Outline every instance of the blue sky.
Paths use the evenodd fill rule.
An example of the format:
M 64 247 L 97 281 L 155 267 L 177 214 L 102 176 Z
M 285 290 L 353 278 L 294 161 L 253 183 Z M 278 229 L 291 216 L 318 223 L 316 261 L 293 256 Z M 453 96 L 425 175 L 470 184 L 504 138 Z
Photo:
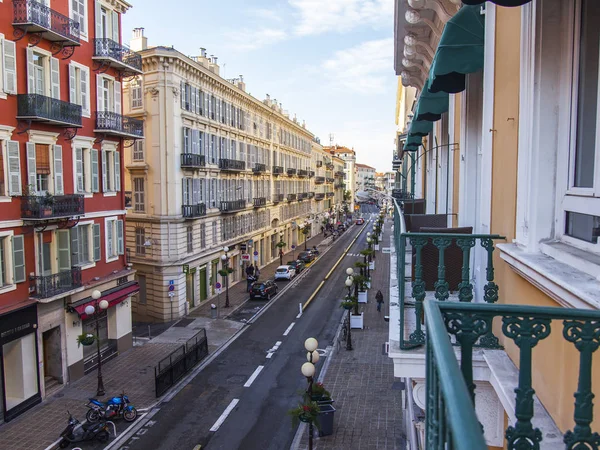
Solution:
M 131 37 L 131 29 L 143 26 L 150 46 L 160 45 L 171 46 L 188 55 L 198 55 L 200 47 L 205 47 L 209 55 L 218 56 L 223 78 L 233 78 L 243 74 L 247 92 L 262 100 L 268 94 L 283 104 L 283 108 L 307 123 L 308 129 L 320 138 L 322 144 L 329 144 L 329 134 L 334 134 L 334 143 L 355 148 L 359 162 L 373 166 L 379 171 L 390 170 L 395 131 L 394 116 L 395 111 L 396 79 L 393 69 L 393 0 L 223 0 L 215 2 L 204 0 L 172 0 L 168 2 L 153 0 L 131 0 L 133 7 L 123 17 L 123 38 L 126 43 Z

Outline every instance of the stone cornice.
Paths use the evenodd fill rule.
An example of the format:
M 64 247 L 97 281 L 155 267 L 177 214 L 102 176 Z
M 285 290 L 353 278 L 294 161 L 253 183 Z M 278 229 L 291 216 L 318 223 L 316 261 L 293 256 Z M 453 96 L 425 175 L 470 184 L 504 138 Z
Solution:
M 103 3 L 115 11 L 122 14 L 126 13 L 126 11 L 133 7 L 132 6 L 132 5 L 123 0 L 101 0 L 101 3 Z

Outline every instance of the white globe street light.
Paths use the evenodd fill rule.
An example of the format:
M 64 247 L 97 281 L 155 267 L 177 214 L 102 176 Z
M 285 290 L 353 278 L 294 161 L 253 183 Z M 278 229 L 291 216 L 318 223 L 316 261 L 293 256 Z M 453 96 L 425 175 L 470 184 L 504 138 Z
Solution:
M 224 261 L 228 258 L 227 257 L 226 255 L 221 255 L 221 260 Z
M 346 269 L 346 273 L 348 276 L 352 276 L 354 274 L 354 270 L 352 268 L 348 268 Z
M 312 363 L 315 364 L 319 361 L 320 357 L 320 354 L 316 351 L 314 352 L 307 352 L 307 360 Z
M 349 289 L 352 286 L 353 282 L 352 278 L 350 277 L 348 277 L 345 282 L 345 284 Z
M 305 344 L 304 342 L 305 349 L 309 352 L 315 352 L 318 347 L 318 341 L 314 338 L 311 337 L 311 338 L 306 339 Z
M 315 367 L 312 363 L 308 362 L 307 362 L 302 365 L 301 370 L 302 374 L 307 378 L 310 378 L 314 376 L 315 372 Z
M 87 305 L 84 310 L 85 314 L 89 316 L 93 315 L 95 313 L 95 309 L 94 306 L 90 305 Z

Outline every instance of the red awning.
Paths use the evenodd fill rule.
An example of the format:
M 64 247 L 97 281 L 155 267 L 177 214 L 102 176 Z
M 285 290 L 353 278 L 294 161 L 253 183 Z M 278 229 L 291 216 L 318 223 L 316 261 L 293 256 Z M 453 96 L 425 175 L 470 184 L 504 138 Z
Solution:
M 135 283 L 117 291 L 109 293 L 101 297 L 98 301 L 105 300 L 109 302 L 109 308 L 113 307 L 122 302 L 135 293 L 139 292 L 139 285 Z M 96 301 L 95 300 L 91 300 L 87 302 L 73 307 L 73 308 L 77 313 L 82 320 L 88 318 L 87 314 L 85 314 L 85 310 L 86 306 L 90 305 L 94 306 Z

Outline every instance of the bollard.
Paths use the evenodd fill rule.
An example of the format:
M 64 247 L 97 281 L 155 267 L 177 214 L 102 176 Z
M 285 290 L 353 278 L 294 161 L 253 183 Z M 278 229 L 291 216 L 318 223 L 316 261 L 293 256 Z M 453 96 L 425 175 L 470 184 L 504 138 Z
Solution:
M 211 317 L 212 319 L 216 319 L 217 317 L 217 308 L 215 304 L 211 304 Z

